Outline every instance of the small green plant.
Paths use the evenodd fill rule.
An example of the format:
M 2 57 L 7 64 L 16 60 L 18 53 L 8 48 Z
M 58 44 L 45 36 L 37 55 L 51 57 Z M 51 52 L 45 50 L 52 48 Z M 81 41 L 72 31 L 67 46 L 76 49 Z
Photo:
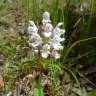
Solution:
M 29 46 L 30 46 L 33 53 L 33 57 L 34 55 L 37 61 L 38 66 L 41 66 L 42 66 L 41 68 L 42 71 L 43 70 L 47 69 L 48 70 L 50 70 L 50 74 L 52 77 L 53 82 L 55 86 L 58 86 L 59 85 L 58 81 L 59 83 L 59 78 L 61 71 L 61 69 L 59 65 L 57 64 L 51 63 L 53 64 L 48 64 L 47 66 L 45 65 L 45 69 L 44 69 L 42 69 L 43 68 L 44 68 L 44 64 L 43 67 L 42 65 L 42 60 L 43 58 L 46 59 L 52 60 L 54 62 L 55 60 L 54 59 L 58 59 L 60 58 L 60 56 L 59 51 L 63 49 L 63 45 L 62 47 L 61 42 L 65 40 L 64 38 L 61 38 L 61 35 L 65 33 L 65 30 L 60 28 L 61 24 L 62 26 L 63 24 L 62 22 L 57 24 L 57 25 L 54 29 L 51 23 L 50 16 L 51 15 L 47 12 L 44 12 L 43 17 L 42 23 L 44 24 L 38 26 L 38 27 L 35 25 L 33 21 L 29 21 L 28 31 L 29 35 Z M 53 60 L 52 58 L 53 58 L 54 58 Z M 48 65 L 48 68 L 47 67 Z

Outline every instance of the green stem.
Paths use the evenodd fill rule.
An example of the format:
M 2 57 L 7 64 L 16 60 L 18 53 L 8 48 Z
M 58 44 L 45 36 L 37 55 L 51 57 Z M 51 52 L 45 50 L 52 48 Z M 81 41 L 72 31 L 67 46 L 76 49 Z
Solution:
M 96 39 L 96 37 L 90 37 L 92 38 L 88 38 L 86 39 L 80 40 L 72 44 L 70 48 L 69 48 L 65 54 L 64 59 L 63 61 L 67 59 L 66 58 L 73 47 L 77 44 L 81 42 L 90 41 L 88 40 Z

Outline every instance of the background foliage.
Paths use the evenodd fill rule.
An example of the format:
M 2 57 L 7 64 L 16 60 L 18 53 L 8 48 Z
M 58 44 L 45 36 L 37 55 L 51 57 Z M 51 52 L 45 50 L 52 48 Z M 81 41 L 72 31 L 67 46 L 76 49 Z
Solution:
M 49 93 L 53 96 L 77 96 L 76 93 L 80 96 L 92 96 L 96 96 L 91 94 L 96 92 L 93 91 L 96 87 L 96 80 L 95 82 L 96 77 L 95 72 L 96 74 L 96 29 L 95 31 L 96 25 L 96 1 L 94 0 L 40 0 L 0 0 L 0 74 L 0 82 L 1 88 L 0 92 L 3 96 L 3 94 L 7 94 L 14 89 L 15 85 L 15 81 L 16 82 L 30 74 L 34 75 L 32 73 L 35 69 L 36 73 L 35 76 L 37 76 L 34 81 L 38 80 L 36 78 L 40 77 L 38 78 L 44 77 L 40 74 L 43 74 L 48 77 L 48 74 L 50 74 L 49 77 L 53 80 L 51 81 L 52 85 L 50 88 L 52 88 L 52 93 L 50 93 L 50 91 L 47 87 L 47 91 L 45 91 L 45 93 Z M 41 65 L 36 62 L 37 60 L 30 55 L 31 52 L 29 46 L 28 48 L 27 39 L 28 41 L 27 35 L 28 37 L 27 32 L 28 20 L 32 20 L 36 22 L 37 26 L 41 24 L 42 17 L 42 13 L 45 11 L 49 11 L 51 15 L 53 24 L 55 26 L 58 22 L 63 21 L 66 32 L 65 36 L 66 40 L 63 44 L 65 48 L 64 49 L 61 53 L 61 57 L 59 61 L 51 60 L 42 60 Z M 33 93 L 36 94 L 33 96 L 42 96 L 42 91 L 44 88 L 43 89 L 38 85 L 37 84 L 35 89 Z M 61 85 L 58 85 L 57 82 L 61 82 Z M 61 90 L 59 94 L 57 90 Z M 61 92 L 63 95 L 60 95 Z M 92 91 L 91 93 L 88 92 Z M 63 93 L 62 92 L 63 89 Z

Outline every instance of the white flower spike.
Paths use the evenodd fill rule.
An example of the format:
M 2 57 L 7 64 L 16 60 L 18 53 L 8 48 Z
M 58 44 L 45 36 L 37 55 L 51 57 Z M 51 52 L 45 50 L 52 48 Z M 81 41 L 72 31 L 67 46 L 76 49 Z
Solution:
M 43 13 L 43 17 L 42 24 L 43 22 L 42 26 L 42 30 L 43 28 L 42 34 L 38 34 L 41 32 L 37 32 L 40 30 L 38 28 L 33 21 L 29 21 L 28 31 L 29 33 L 29 44 L 32 48 L 33 55 L 38 54 L 42 56 L 42 58 L 45 58 L 46 59 L 50 56 L 56 58 L 54 59 L 59 59 L 60 57 L 59 51 L 63 49 L 64 48 L 61 43 L 62 42 L 66 39 L 64 38 L 62 38 L 61 35 L 65 33 L 65 29 L 62 29 L 59 27 L 63 25 L 63 22 L 58 23 L 56 27 L 54 29 L 53 26 L 51 23 L 50 17 L 50 13 L 49 12 L 45 12 Z

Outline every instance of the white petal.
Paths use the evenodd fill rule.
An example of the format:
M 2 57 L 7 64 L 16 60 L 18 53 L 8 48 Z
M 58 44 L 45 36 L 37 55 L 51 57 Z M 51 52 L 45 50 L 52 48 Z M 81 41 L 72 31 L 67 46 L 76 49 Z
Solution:
M 64 22 L 60 22 L 60 24 L 59 22 L 57 26 L 59 27 L 64 24 L 62 23 Z
M 65 33 L 65 29 L 62 29 L 62 33 L 64 34 Z
M 53 38 L 55 42 L 61 42 L 65 40 L 65 38 L 61 38 L 59 35 L 55 35 Z
M 50 13 L 48 12 L 44 12 L 43 15 L 43 19 L 48 20 L 50 19 Z
M 51 22 L 48 18 L 48 20 L 43 19 L 42 21 L 43 25 L 48 24 L 46 23 Z
M 59 35 L 59 36 L 65 33 L 65 30 L 63 29 L 58 28 L 60 27 L 56 27 L 53 31 L 54 35 Z
M 55 59 L 59 59 L 60 58 L 60 54 L 58 53 L 56 54 L 55 55 Z
M 47 23 L 46 25 L 45 23 L 44 30 L 46 32 L 51 32 L 53 29 L 53 27 L 51 23 Z
M 29 21 L 29 23 L 28 30 L 29 34 L 33 34 L 38 32 L 38 29 L 33 21 Z
M 30 43 L 30 46 L 35 48 L 42 45 L 42 42 L 33 42 L 35 43 Z
M 62 50 L 63 48 L 63 46 L 59 43 L 65 39 L 63 38 L 62 38 L 59 36 L 56 35 L 51 39 L 49 41 L 50 46 L 56 50 Z
M 42 48 L 43 51 L 47 51 L 50 50 L 50 45 L 49 44 L 45 44 Z
M 44 25 L 49 22 L 51 22 L 50 19 L 50 13 L 48 12 L 44 12 L 43 15 L 43 20 L 42 21 L 43 25 Z
M 43 58 L 47 58 L 49 56 L 49 52 L 42 52 L 41 54 Z
M 49 56 L 50 52 L 49 53 L 50 47 L 50 45 L 46 44 L 42 47 L 41 54 L 43 58 L 47 58 Z
M 53 34 L 50 32 L 45 32 L 43 33 L 46 38 L 47 36 L 47 38 L 51 36 Z
M 59 43 L 54 43 L 53 46 L 54 49 L 57 50 L 62 50 L 63 48 L 63 46 Z
M 40 46 L 42 45 L 42 41 L 37 41 L 34 43 L 35 47 Z
M 60 50 L 60 45 L 58 44 L 53 44 L 53 48 L 56 50 Z
M 60 46 L 60 50 L 63 50 L 64 47 L 62 46 Z
M 29 25 L 34 26 L 36 26 L 34 22 L 30 20 L 29 21 Z
M 39 34 L 32 34 L 34 35 L 30 36 L 29 41 L 31 44 L 31 46 L 36 47 L 40 45 L 42 45 L 43 42 L 42 39 Z
M 33 47 L 37 47 L 38 45 L 38 43 L 31 43 L 32 48 Z
M 29 37 L 30 42 L 41 41 L 42 41 L 42 39 L 39 34 L 34 34 L 30 36 Z
M 57 52 L 59 51 L 53 50 L 51 55 L 56 59 L 59 59 L 60 58 L 60 54 Z
M 30 27 L 29 25 L 28 30 L 28 31 L 30 35 L 35 34 L 38 32 L 38 29 L 34 27 Z
M 49 43 L 51 47 L 57 49 L 55 50 L 59 50 L 59 46 L 61 45 L 60 42 L 61 41 L 56 38 L 53 38 L 49 40 Z
M 29 46 L 33 47 L 33 43 L 29 43 Z
M 60 40 L 61 42 L 65 40 L 65 38 L 60 38 Z

